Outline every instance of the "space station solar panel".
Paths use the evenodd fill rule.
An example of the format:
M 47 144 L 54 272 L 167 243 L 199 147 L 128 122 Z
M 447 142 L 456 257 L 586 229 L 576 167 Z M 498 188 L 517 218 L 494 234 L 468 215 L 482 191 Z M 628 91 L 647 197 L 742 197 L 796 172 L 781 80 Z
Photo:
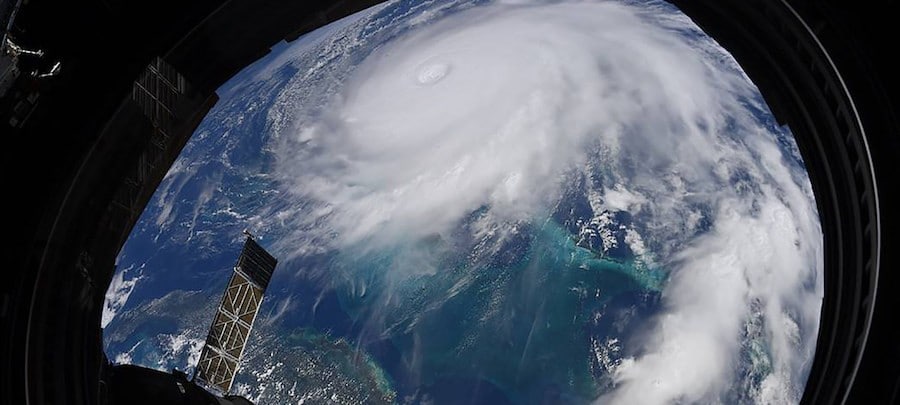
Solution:
M 244 246 L 236 267 L 242 272 L 249 277 L 249 279 L 263 289 L 267 287 L 277 262 L 277 260 L 251 238 L 248 238 Z
M 226 394 L 230 389 L 266 288 L 277 263 L 276 259 L 267 252 L 252 239 L 248 237 L 245 243 L 215 316 L 195 370 L 195 379 Z

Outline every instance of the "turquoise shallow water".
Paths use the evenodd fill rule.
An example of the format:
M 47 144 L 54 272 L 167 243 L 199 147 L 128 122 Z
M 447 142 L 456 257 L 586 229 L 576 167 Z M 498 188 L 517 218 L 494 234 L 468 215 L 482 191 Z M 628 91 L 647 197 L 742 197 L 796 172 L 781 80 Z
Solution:
M 506 261 L 495 259 L 502 251 L 487 259 L 473 248 L 457 241 L 434 237 L 376 251 L 361 249 L 342 253 L 334 262 L 335 287 L 340 291 L 341 306 L 355 322 L 358 340 L 388 340 L 399 353 L 398 365 L 387 364 L 399 392 L 443 384 L 451 380 L 456 384 L 488 384 L 499 389 L 510 401 L 527 403 L 544 398 L 550 391 L 562 402 L 582 402 L 596 397 L 600 386 L 592 369 L 591 337 L 600 338 L 619 332 L 609 330 L 609 324 L 596 321 L 617 307 L 642 304 L 636 300 L 661 291 L 666 273 L 632 258 L 613 259 L 576 245 L 576 240 L 567 230 L 552 220 L 543 220 L 536 226 L 527 226 L 515 241 L 504 245 L 514 259 Z

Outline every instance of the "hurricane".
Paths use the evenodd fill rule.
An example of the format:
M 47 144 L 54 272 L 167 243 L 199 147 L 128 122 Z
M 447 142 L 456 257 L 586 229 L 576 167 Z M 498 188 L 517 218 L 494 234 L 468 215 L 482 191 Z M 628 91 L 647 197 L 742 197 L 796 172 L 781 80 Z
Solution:
M 813 356 L 823 293 L 822 232 L 810 183 L 790 131 L 775 121 L 758 90 L 728 53 L 671 4 L 653 1 L 510 1 L 390 2 L 291 46 L 244 79 L 243 89 L 265 88 L 281 74 L 284 78 L 249 108 L 265 124 L 258 130 L 266 163 L 260 165 L 267 195 L 233 221 L 265 233 L 287 265 L 284 292 L 272 299 L 271 325 L 324 329 L 367 353 L 396 391 L 414 403 L 447 394 L 436 387 L 491 386 L 512 402 L 532 403 L 551 390 L 561 402 L 641 404 L 741 402 L 798 403 Z M 174 200 L 168 192 L 160 202 L 156 224 L 170 223 L 169 214 L 190 218 L 190 210 L 164 210 Z M 311 281 L 316 287 L 307 307 L 290 287 Z M 333 298 L 331 310 L 347 321 L 318 321 Z M 233 199 L 221 203 L 240 212 Z

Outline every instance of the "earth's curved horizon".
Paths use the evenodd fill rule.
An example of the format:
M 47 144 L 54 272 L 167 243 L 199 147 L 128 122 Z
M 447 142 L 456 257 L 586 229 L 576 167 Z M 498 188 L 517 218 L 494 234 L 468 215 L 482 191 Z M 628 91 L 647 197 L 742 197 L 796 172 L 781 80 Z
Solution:
M 241 230 L 248 229 L 280 260 L 255 325 L 233 390 L 261 403 L 797 403 L 802 395 L 814 353 L 823 293 L 821 228 L 808 176 L 790 131 L 776 123 L 757 90 L 730 55 L 671 5 L 657 1 L 397 1 L 381 4 L 279 46 L 219 89 L 220 101 L 205 118 L 157 190 L 121 252 L 103 315 L 105 353 L 113 362 L 192 371 L 242 239 Z

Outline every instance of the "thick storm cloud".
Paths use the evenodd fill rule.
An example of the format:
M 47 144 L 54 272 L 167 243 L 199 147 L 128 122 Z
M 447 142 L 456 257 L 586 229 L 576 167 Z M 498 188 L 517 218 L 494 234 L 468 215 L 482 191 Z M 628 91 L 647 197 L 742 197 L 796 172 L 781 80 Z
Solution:
M 369 246 L 450 233 L 475 210 L 486 209 L 488 221 L 477 231 L 506 232 L 511 224 L 545 218 L 575 173 L 588 178 L 599 163 L 609 174 L 599 198 L 605 209 L 627 211 L 644 222 L 643 245 L 670 275 L 662 297 L 663 309 L 638 336 L 631 337 L 628 356 L 613 373 L 615 388 L 600 400 L 623 404 L 716 401 L 733 383 L 747 324 L 759 325 L 769 344 L 771 374 L 752 395 L 761 403 L 798 400 L 813 353 L 822 293 L 822 236 L 812 194 L 798 157 L 784 151 L 781 130 L 761 118 L 767 111 L 756 89 L 727 53 L 668 5 L 606 2 L 507 2 L 492 3 L 423 22 L 365 56 L 344 78 L 337 94 L 326 98 L 322 107 L 294 102 L 283 127 L 271 146 L 285 202 L 271 216 L 297 232 L 284 238 L 298 252 L 354 246 Z

